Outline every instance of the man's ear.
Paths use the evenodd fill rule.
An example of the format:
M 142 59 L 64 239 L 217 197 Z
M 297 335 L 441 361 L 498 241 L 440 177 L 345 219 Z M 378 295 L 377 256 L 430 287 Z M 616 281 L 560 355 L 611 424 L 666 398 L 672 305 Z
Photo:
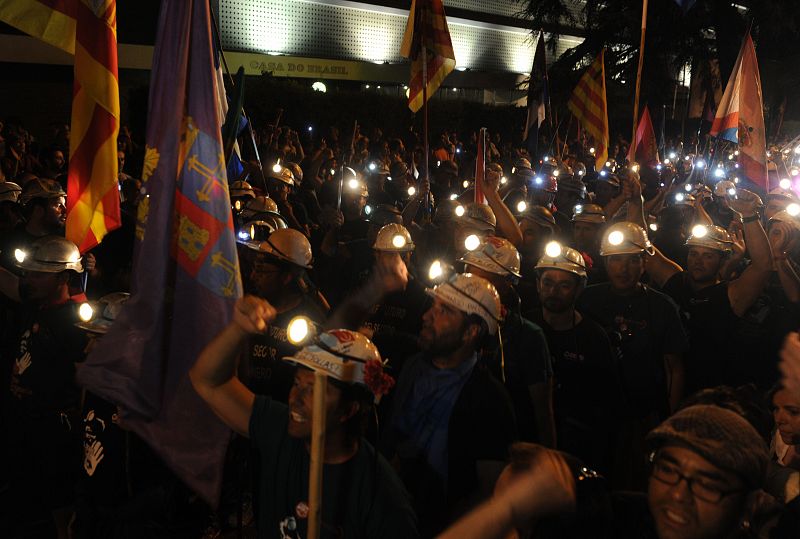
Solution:
M 481 331 L 481 326 L 477 323 L 468 323 L 463 334 L 464 341 L 471 342 L 475 342 L 479 339 Z
M 360 402 L 353 400 L 342 412 L 342 414 L 339 419 L 339 423 L 344 423 L 357 414 L 360 410 Z

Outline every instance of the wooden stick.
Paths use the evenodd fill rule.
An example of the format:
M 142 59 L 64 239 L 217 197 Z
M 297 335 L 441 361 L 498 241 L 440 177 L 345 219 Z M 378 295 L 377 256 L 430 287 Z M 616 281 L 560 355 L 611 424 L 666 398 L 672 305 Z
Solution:
M 643 4 L 641 26 L 641 34 L 639 54 L 635 92 L 633 118 L 633 133 L 631 141 L 631 149 L 630 154 L 635 156 L 636 146 L 636 133 L 638 125 L 638 108 L 640 93 L 644 54 L 648 0 L 643 0 Z
M 327 377 L 322 373 L 315 370 L 315 377 L 313 395 L 311 450 L 309 481 L 309 514 L 307 535 L 308 539 L 316 539 L 320 537 L 321 519 L 322 491 L 326 416 L 326 401 Z

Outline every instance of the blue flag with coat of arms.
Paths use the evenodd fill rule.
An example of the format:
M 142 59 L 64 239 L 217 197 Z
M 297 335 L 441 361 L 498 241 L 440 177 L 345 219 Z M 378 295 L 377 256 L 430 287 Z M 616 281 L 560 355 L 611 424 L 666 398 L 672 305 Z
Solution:
M 242 292 L 221 136 L 222 118 L 218 109 L 220 89 L 215 72 L 209 5 L 208 0 L 165 0 L 161 6 L 151 81 L 142 195 L 138 209 L 132 295 L 108 333 L 98 341 L 78 373 L 79 384 L 120 408 L 121 424 L 143 438 L 178 476 L 214 507 L 218 502 L 224 456 L 230 436 L 228 428 L 216 418 L 192 387 L 187 373 L 206 344 L 229 322 L 234 302 Z

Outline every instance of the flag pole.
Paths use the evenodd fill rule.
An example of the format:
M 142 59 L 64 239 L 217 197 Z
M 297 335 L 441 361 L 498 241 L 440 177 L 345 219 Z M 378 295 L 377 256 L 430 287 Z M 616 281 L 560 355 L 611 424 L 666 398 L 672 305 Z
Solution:
M 423 166 L 423 180 L 428 180 L 429 170 L 429 135 L 428 112 L 427 65 L 427 49 L 424 45 L 424 39 L 422 39 L 423 44 L 420 50 L 422 57 L 422 82 L 423 104 L 423 134 L 424 154 L 422 166 Z M 426 216 L 430 216 L 430 192 L 427 192 L 424 207 Z M 413 155 L 412 157 L 412 165 L 413 163 Z
M 648 0 L 643 0 L 642 16 L 641 23 L 641 34 L 637 72 L 637 77 L 636 82 L 633 115 L 633 133 L 631 141 L 631 155 L 635 155 L 636 147 L 636 135 L 638 120 L 638 108 L 640 93 L 644 54 Z
M 327 377 L 321 372 L 315 370 L 314 375 L 312 427 L 310 465 L 309 476 L 309 492 L 308 539 L 316 539 L 320 538 L 321 518 L 322 488 L 323 474 L 326 415 L 326 409 L 325 405 L 327 386 Z

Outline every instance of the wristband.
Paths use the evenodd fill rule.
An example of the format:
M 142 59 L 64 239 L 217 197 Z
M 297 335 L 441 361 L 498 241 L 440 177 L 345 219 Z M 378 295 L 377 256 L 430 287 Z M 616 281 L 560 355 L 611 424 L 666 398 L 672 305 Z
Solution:
M 754 222 L 759 220 L 760 218 L 759 214 L 757 212 L 752 215 L 753 216 L 743 217 L 742 219 L 742 223 L 749 223 Z

